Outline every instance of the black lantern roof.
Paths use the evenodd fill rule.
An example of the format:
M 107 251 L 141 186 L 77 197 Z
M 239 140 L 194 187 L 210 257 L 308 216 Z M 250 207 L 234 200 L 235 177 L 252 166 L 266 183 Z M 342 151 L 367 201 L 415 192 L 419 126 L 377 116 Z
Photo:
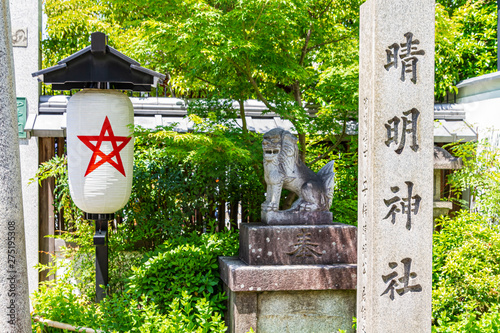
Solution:
M 104 33 L 98 32 L 91 33 L 91 45 L 58 62 L 55 66 L 41 70 L 32 74 L 33 77 L 39 77 L 40 80 L 52 85 L 53 90 L 65 90 L 89 88 L 102 88 L 137 91 L 150 91 L 152 85 L 155 85 L 158 79 L 164 80 L 166 76 L 157 72 L 141 67 L 139 63 L 119 52 L 115 49 L 107 45 L 107 37 Z

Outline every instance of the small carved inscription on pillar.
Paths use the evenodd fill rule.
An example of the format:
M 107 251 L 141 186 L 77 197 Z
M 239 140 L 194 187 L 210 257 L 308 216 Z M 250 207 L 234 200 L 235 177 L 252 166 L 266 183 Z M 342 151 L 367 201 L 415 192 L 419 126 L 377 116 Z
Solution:
M 26 27 L 24 28 L 13 28 L 12 31 L 12 42 L 14 47 L 27 47 L 28 28 Z

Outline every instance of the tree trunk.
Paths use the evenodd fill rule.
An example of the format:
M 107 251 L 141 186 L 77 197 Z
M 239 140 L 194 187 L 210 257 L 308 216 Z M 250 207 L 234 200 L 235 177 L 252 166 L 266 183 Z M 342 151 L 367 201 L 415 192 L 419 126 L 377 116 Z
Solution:
M 198 208 L 196 209 L 195 210 L 195 222 L 197 227 L 196 230 L 199 231 L 203 231 L 203 218 L 199 208 Z
M 304 133 L 300 133 L 299 131 L 298 135 L 299 143 L 299 156 L 301 161 L 305 163 L 306 151 L 306 134 Z M 302 108 L 302 94 L 300 88 L 300 84 L 298 80 L 296 80 L 292 85 L 295 102 L 296 102 L 297 106 Z M 310 29 L 308 33 L 309 35 L 311 30 Z
M 216 231 L 221 232 L 226 231 L 225 223 L 226 207 L 226 203 L 225 201 L 221 201 L 218 206 L 218 215 L 217 220 L 218 218 L 218 230 Z
M 304 133 L 298 133 L 299 139 L 299 154 L 300 160 L 304 163 L 305 163 L 306 157 L 306 134 Z
M 240 99 L 238 101 L 240 108 L 240 117 L 242 121 L 242 130 L 244 135 L 246 136 L 248 133 L 246 118 L 245 116 L 244 101 Z
M 247 223 L 248 221 L 248 203 L 242 201 L 241 204 L 241 223 Z
M 230 217 L 231 230 L 238 230 L 238 212 L 239 200 L 239 196 L 235 197 L 234 197 L 230 204 L 230 208 L 229 206 L 230 212 Z

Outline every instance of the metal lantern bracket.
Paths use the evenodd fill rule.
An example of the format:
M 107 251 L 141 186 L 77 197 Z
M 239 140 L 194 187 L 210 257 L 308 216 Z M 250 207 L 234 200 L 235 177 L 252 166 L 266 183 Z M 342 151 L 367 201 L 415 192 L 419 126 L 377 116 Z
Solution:
M 65 90 L 91 88 L 96 88 L 141 91 L 151 91 L 151 86 L 155 86 L 158 80 L 164 80 L 166 76 L 157 72 L 141 67 L 140 63 L 126 56 L 115 49 L 108 45 L 108 38 L 104 33 L 98 32 L 91 33 L 91 45 L 79 51 L 60 61 L 55 66 L 41 70 L 32 74 L 33 77 L 38 77 L 39 80 L 52 85 L 53 90 Z
M 95 280 L 96 286 L 96 301 L 99 302 L 103 300 L 106 295 L 106 290 L 100 286 L 106 287 L 108 283 L 108 221 L 115 219 L 114 218 L 114 214 L 97 214 L 85 213 L 85 219 L 95 221 L 95 232 L 93 240 L 95 248 L 96 260 L 95 259 L 96 267 L 96 276 Z

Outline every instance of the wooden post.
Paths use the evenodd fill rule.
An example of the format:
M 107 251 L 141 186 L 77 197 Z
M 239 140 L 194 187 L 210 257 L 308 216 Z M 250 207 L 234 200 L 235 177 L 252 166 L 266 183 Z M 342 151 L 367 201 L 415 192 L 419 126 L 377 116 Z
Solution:
M 68 226 L 65 225 L 64 216 L 64 211 L 65 210 L 61 209 L 58 212 L 58 223 L 59 233 L 60 235 L 63 231 L 67 231 Z M 65 139 L 64 137 L 56 138 L 57 142 L 57 156 L 61 157 L 64 156 L 65 148 Z
M 55 248 L 55 243 L 53 238 L 47 238 L 46 235 L 54 235 L 55 231 L 55 225 L 54 192 L 55 181 L 52 177 L 43 181 L 39 190 L 39 260 L 41 264 L 46 265 L 51 262 L 50 254 L 54 254 Z M 46 162 L 55 156 L 55 142 L 54 138 L 39 138 L 39 159 L 40 163 Z M 39 280 L 40 282 L 53 279 L 54 275 L 47 276 L 47 272 L 43 271 L 39 273 Z

